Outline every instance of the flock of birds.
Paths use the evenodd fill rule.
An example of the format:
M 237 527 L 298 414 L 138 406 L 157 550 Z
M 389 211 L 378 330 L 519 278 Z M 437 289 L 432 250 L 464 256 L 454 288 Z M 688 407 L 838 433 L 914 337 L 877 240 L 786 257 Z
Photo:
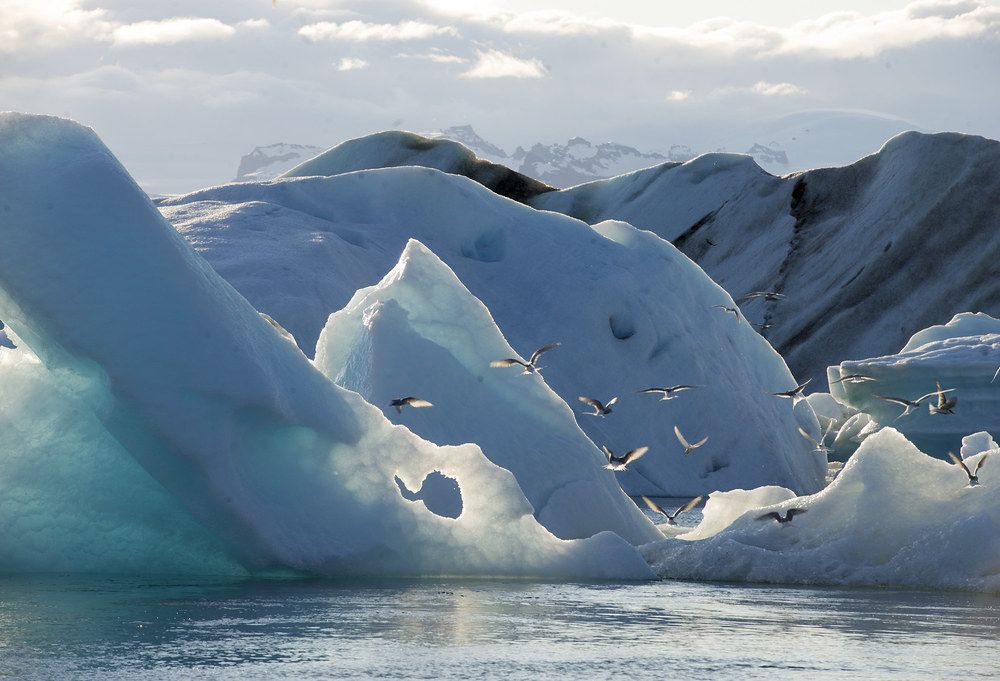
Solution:
M 912 400 L 899 397 L 875 394 L 876 398 L 902 406 L 904 410 L 897 419 L 910 414 L 926 400 L 931 400 L 928 404 L 930 414 L 953 414 L 959 398 L 950 395 L 955 389 L 943 389 L 940 382 L 936 382 L 936 390 Z M 490 368 L 521 367 L 520 375 L 540 375 L 543 368 L 538 363 L 542 355 L 559 347 L 559 341 L 538 347 L 526 361 L 512 357 L 490 361 Z M 623 471 L 649 451 L 649 446 L 637 447 L 618 455 L 606 444 L 600 447 L 608 461 L 604 468 L 614 471 Z M 669 513 L 648 496 L 641 496 L 643 501 L 649 509 L 664 516 L 668 525 L 676 525 L 677 517 L 693 508 L 702 500 L 702 496 L 692 499 Z M 590 408 L 586 415 L 602 418 L 609 416 L 619 401 L 619 396 L 612 397 L 605 402 L 589 396 L 579 396 L 578 400 Z M 650 387 L 639 390 L 637 394 L 659 395 L 661 401 L 676 399 L 681 392 L 704 387 L 699 385 L 677 384 L 679 385 Z M 818 440 L 802 427 L 798 427 L 799 434 L 814 445 L 816 451 L 830 453 L 830 447 L 825 443 L 837 420 L 830 418 L 825 429 Z M 423 408 L 434 406 L 430 401 L 414 396 L 392 399 L 390 405 L 400 414 L 404 407 Z M 805 513 L 808 509 L 790 508 L 783 515 L 775 510 L 759 516 L 757 520 L 772 520 L 780 524 L 790 523 L 795 516 Z M 969 478 L 969 486 L 979 485 L 978 473 L 986 461 L 986 456 L 982 456 L 973 472 L 959 457 L 947 452 L 953 463 L 961 467 Z M 709 441 L 708 435 L 692 444 L 675 424 L 674 433 L 686 457 Z M 788 390 L 771 393 L 776 397 L 790 399 L 794 402 L 804 398 L 804 391 L 812 378 Z M 742 296 L 739 300 L 761 299 L 765 301 L 777 301 L 785 298 L 785 294 L 769 291 L 755 291 Z M 876 381 L 873 377 L 861 374 L 848 374 L 831 383 L 859 384 Z M 720 304 L 711 306 L 733 314 L 738 322 L 742 317 L 739 307 Z M 999 367 L 991 383 L 1000 375 Z

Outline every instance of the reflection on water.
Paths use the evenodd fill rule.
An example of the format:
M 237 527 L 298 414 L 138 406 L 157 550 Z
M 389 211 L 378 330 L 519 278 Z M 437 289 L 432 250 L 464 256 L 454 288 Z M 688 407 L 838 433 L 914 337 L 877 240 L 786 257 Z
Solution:
M 786 588 L 668 582 L 632 584 L 566 584 L 496 581 L 388 581 L 366 582 L 280 581 L 156 581 L 113 578 L 18 578 L 0 578 L 0 678 L 148 678 L 172 676 L 215 678 L 321 678 L 338 677 L 447 678 L 470 677 L 597 678 L 623 675 L 636 678 L 699 678 L 724 673 L 731 678 L 771 678 L 784 675 L 806 678 L 990 678 L 1000 672 L 1000 598 L 986 595 L 878 590 Z

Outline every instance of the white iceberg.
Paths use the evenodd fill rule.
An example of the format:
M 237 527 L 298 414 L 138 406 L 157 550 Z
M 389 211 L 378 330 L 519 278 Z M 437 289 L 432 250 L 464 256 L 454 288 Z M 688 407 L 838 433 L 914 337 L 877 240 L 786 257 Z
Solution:
M 3 113 L 0 117 L 0 196 L 5 209 L 0 231 L 0 316 L 41 360 L 57 389 L 74 392 L 89 428 L 103 427 L 218 542 L 224 553 L 249 571 L 292 569 L 321 574 L 441 574 L 646 578 L 650 571 L 634 548 L 611 532 L 569 542 L 555 538 L 532 517 L 532 510 L 511 473 L 490 462 L 475 445 L 438 447 L 391 423 L 375 408 L 327 379 L 176 233 L 92 131 L 62 119 Z M 435 471 L 456 481 L 463 506 L 458 519 L 435 514 L 422 501 L 403 498 L 396 479 L 419 495 L 424 480 Z M 26 488 L 16 473 L 18 433 L 0 432 L 0 473 L 6 497 L 24 496 Z M 7 414 L 45 412 L 43 399 L 31 391 L 5 394 Z M 64 431 L 50 432 L 63 456 L 72 456 L 71 440 L 82 433 L 70 422 Z M 63 549 L 68 552 L 88 541 L 105 548 L 98 523 Z M 89 495 L 95 489 L 64 489 L 63 509 L 78 492 Z M 0 517 L 3 528 L 24 518 Z M 34 536 L 29 530 L 19 536 L 27 544 Z M 34 396 L 39 404 L 21 403 Z
M 1000 474 L 988 464 L 980 473 L 981 484 L 972 488 L 962 468 L 923 454 L 894 429 L 887 428 L 867 439 L 832 483 L 820 493 L 807 497 L 766 499 L 767 506 L 742 505 L 739 498 L 720 505 L 716 514 L 710 498 L 702 524 L 709 528 L 643 547 L 646 555 L 660 577 L 705 580 L 962 589 L 994 592 L 1000 590 Z M 784 524 L 761 516 L 773 510 L 785 515 L 792 508 L 807 510 Z M 967 460 L 973 467 L 985 453 Z
M 1000 378 L 991 383 L 1000 365 L 1000 321 L 983 313 L 961 313 L 944 325 L 933 326 L 916 333 L 897 354 L 868 359 L 847 361 L 828 369 L 831 394 L 839 402 L 866 413 L 879 424 L 891 425 L 928 451 L 941 454 L 948 450 L 958 451 L 963 434 L 984 430 L 996 434 L 1000 433 Z M 936 390 L 937 383 L 950 392 L 946 397 L 958 400 L 951 413 L 933 413 L 929 406 L 938 404 L 935 396 L 927 399 L 903 417 L 904 406 L 879 398 L 892 397 L 914 400 Z M 856 383 L 838 379 L 853 374 L 860 374 L 876 380 Z
M 613 473 L 602 468 L 608 461 L 577 425 L 573 413 L 539 376 L 520 377 L 516 371 L 499 371 L 489 367 L 491 359 L 516 355 L 495 325 L 486 307 L 473 297 L 446 265 L 419 242 L 410 240 L 395 267 L 375 286 L 358 291 L 347 306 L 329 318 L 317 346 L 316 366 L 333 381 L 362 395 L 367 401 L 380 407 L 388 419 L 407 426 L 414 433 L 439 445 L 475 442 L 493 462 L 512 472 L 543 525 L 560 538 L 586 537 L 608 529 L 637 545 L 662 536 L 620 488 Z M 433 408 L 395 410 L 389 402 L 412 394 L 432 403 Z
M 593 226 L 555 213 L 538 211 L 498 196 L 466 178 L 428 169 L 408 167 L 216 187 L 166 201 L 160 207 L 185 238 L 253 304 L 288 329 L 310 356 L 327 317 L 347 304 L 356 289 L 376 283 L 393 266 L 410 237 L 428 246 L 488 308 L 508 342 L 525 358 L 545 343 L 560 341 L 562 346 L 544 356 L 546 383 L 578 412 L 580 426 L 595 443 L 620 451 L 647 445 L 651 451 L 618 477 L 629 494 L 691 496 L 715 490 L 776 484 L 804 493 L 818 490 L 824 483 L 826 461 L 798 432 L 799 424 L 816 433 L 820 429 L 809 406 L 773 396 L 796 385 L 782 358 L 746 323 L 716 306 L 732 306 L 732 299 L 690 260 L 661 238 L 616 221 Z M 617 395 L 621 400 L 614 413 L 603 420 L 584 415 L 577 400 L 582 394 L 605 401 Z M 704 385 L 667 402 L 635 393 L 644 387 L 680 384 Z M 708 436 L 710 442 L 688 457 L 674 435 L 675 425 L 693 442 Z

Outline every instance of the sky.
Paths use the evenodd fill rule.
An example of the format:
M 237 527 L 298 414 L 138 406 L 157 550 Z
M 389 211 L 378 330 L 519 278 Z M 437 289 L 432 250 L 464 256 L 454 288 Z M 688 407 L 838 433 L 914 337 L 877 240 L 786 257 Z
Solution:
M 1000 6 L 995 0 L 833 1 L 615 0 L 171 0 L 0 0 L 0 109 L 66 116 L 93 127 L 141 184 L 151 192 L 180 192 L 232 180 L 240 157 L 258 145 L 283 142 L 330 146 L 349 138 L 394 127 L 422 132 L 469 123 L 485 138 L 505 148 L 584 137 L 662 151 L 676 144 L 704 150 L 763 142 L 792 117 L 844 112 L 852 116 L 905 122 L 905 126 L 928 131 L 951 130 L 1000 138 Z

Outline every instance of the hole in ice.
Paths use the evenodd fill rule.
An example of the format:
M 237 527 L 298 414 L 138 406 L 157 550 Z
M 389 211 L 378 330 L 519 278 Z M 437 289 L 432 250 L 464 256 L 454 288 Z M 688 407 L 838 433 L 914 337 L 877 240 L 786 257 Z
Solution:
M 483 262 L 498 262 L 504 259 L 506 248 L 506 239 L 503 230 L 495 229 L 480 234 L 472 244 L 467 244 L 462 247 L 462 256 Z
M 442 517 L 457 518 L 461 515 L 463 505 L 461 491 L 456 480 L 435 470 L 429 473 L 422 482 L 419 491 L 411 491 L 399 477 L 394 478 L 402 497 L 410 501 L 422 501 L 431 512 Z
M 633 321 L 629 318 L 623 315 L 611 315 L 609 319 L 609 326 L 614 337 L 620 340 L 625 340 L 633 336 L 636 331 Z

